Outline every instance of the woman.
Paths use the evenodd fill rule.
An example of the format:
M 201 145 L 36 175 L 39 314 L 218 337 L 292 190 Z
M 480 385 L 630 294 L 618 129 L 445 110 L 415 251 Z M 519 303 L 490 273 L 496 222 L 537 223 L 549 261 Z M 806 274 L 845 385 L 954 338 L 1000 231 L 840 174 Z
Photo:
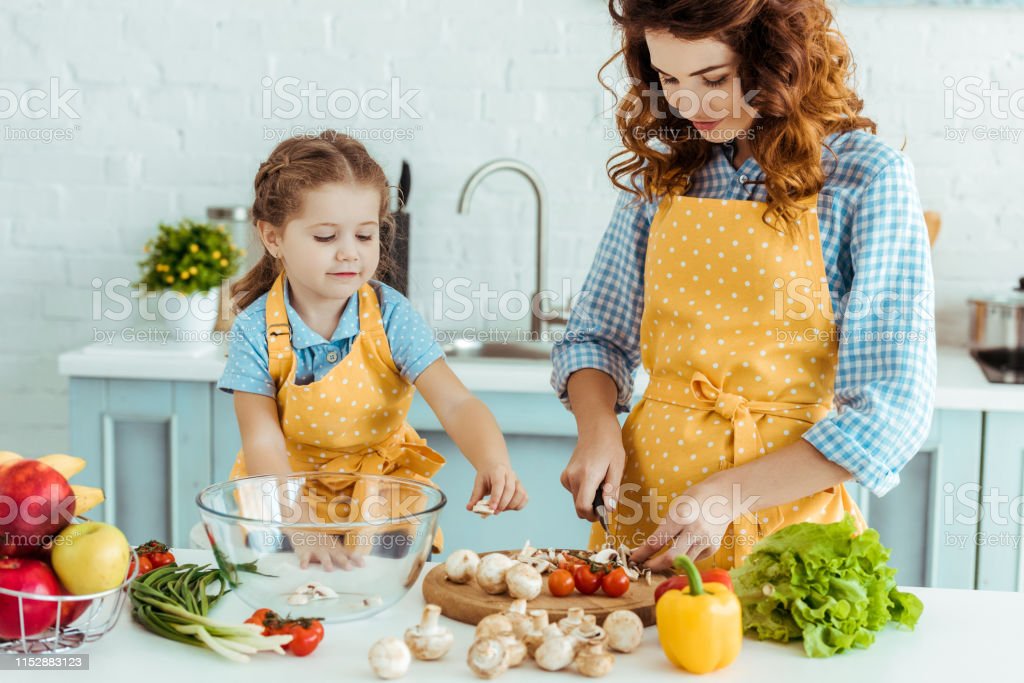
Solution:
M 911 165 L 901 154 L 875 137 L 875 122 L 860 115 L 864 103 L 846 83 L 854 70 L 851 56 L 824 0 L 611 0 L 610 13 L 622 32 L 622 56 L 632 87 L 617 109 L 617 124 L 625 149 L 609 161 L 609 175 L 621 193 L 566 334 L 553 353 L 553 386 L 577 419 L 579 439 L 561 482 L 574 496 L 577 515 L 595 522 L 594 499 L 599 487 L 611 514 L 611 539 L 595 523 L 590 546 L 611 540 L 635 547 L 633 559 L 659 571 L 684 552 L 703 566 L 738 566 L 756 541 L 785 525 L 806 521 L 832 523 L 851 513 L 863 529 L 863 518 L 842 484 L 852 478 L 879 496 L 898 484 L 898 473 L 923 443 L 930 425 L 935 374 L 929 245 Z M 641 362 L 651 381 L 621 429 L 615 414 L 629 410 L 633 372 Z

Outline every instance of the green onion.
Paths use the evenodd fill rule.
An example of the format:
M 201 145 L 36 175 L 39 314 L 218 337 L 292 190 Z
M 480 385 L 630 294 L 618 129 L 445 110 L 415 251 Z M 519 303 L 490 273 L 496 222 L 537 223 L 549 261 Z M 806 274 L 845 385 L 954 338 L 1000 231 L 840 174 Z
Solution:
M 284 654 L 283 646 L 292 640 L 290 635 L 263 636 L 261 627 L 254 624 L 234 624 L 216 621 L 207 617 L 208 610 L 230 590 L 229 580 L 221 570 L 206 565 L 200 566 L 193 564 L 179 565 L 172 563 L 153 570 L 135 579 L 129 587 L 133 618 L 145 628 L 159 636 L 189 645 L 207 648 L 232 661 L 247 662 L 250 655 L 263 651 L 271 651 Z

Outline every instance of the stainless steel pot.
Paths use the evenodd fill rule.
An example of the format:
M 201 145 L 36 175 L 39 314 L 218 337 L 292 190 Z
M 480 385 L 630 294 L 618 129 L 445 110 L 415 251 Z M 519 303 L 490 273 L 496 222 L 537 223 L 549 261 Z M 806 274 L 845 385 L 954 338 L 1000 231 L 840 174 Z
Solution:
M 990 382 L 1024 384 L 1024 278 L 1020 278 L 1018 289 L 994 296 L 970 298 L 969 345 L 971 354 L 980 365 Z

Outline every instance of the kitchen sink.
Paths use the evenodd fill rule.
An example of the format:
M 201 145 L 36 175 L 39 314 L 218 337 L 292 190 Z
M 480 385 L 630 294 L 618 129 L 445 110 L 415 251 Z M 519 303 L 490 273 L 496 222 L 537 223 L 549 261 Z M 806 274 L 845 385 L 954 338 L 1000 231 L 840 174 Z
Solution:
M 553 344 L 549 342 L 536 341 L 503 343 L 497 342 L 483 342 L 468 340 L 457 340 L 443 346 L 443 350 L 448 357 L 454 359 L 507 360 L 550 360 Z

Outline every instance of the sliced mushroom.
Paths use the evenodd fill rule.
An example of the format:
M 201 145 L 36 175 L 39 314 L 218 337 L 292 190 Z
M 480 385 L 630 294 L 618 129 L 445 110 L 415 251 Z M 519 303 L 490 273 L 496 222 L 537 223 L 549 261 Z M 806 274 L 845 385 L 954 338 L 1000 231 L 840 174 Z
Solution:
M 312 601 L 339 598 L 338 593 L 329 587 L 316 582 L 309 582 L 297 588 L 297 589 L 290 594 L 287 600 L 288 604 L 298 606 L 305 605 Z
M 491 553 L 482 558 L 476 572 L 476 581 L 485 592 L 495 595 L 503 593 L 507 590 L 506 573 L 517 564 L 515 560 L 501 553 Z
M 408 670 L 411 660 L 411 654 L 409 649 L 403 641 L 394 637 L 386 637 L 377 641 L 371 648 L 368 655 L 369 664 L 375 675 L 382 679 L 395 679 L 404 676 Z
M 518 563 L 510 568 L 507 572 L 505 578 L 509 594 L 514 598 L 529 600 L 536 598 L 541 593 L 543 586 L 543 576 L 533 567 L 526 564 Z
M 474 551 L 462 549 L 463 550 L 457 550 L 450 554 L 445 563 L 445 569 L 448 580 L 458 584 L 465 584 L 475 577 L 480 561 L 479 557 Z
M 574 664 L 577 671 L 584 676 L 593 677 L 603 677 L 611 671 L 614 663 L 614 655 L 606 651 L 603 644 L 596 642 L 586 644 L 575 657 Z
M 414 657 L 419 660 L 434 660 L 442 658 L 450 649 L 455 638 L 450 630 L 439 625 L 438 620 L 441 613 L 441 607 L 429 603 L 424 610 L 420 624 L 407 630 L 405 634 L 405 642 Z
M 504 673 L 509 667 L 510 661 L 509 654 L 503 642 L 496 638 L 485 638 L 476 640 L 469 649 L 467 656 L 467 663 L 474 674 L 483 679 L 492 679 Z
M 486 518 L 495 514 L 492 506 L 488 503 L 481 500 L 474 505 L 472 512 L 479 515 L 484 518 Z
M 625 653 L 633 652 L 642 643 L 644 628 L 642 621 L 638 615 L 629 610 L 617 610 L 608 615 L 603 623 L 603 627 L 608 636 L 607 645 L 613 650 Z

